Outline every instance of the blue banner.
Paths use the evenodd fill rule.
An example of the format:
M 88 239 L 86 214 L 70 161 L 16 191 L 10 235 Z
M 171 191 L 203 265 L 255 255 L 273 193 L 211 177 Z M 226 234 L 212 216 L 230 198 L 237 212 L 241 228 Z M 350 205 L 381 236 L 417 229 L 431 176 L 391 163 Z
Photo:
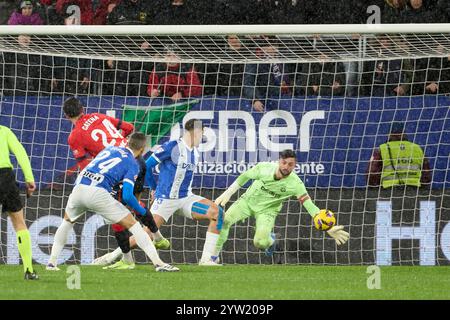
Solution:
M 277 161 L 279 149 L 292 148 L 297 151 L 299 162 L 296 171 L 308 187 L 333 188 L 365 187 L 367 183 L 365 175 L 372 151 L 387 140 L 391 122 L 405 122 L 405 131 L 409 140 L 422 146 L 430 162 L 432 170 L 432 188 L 450 188 L 450 165 L 449 161 L 450 147 L 450 98 L 445 96 L 420 96 L 415 97 L 402 97 L 319 98 L 313 97 L 279 100 L 269 102 L 264 113 L 253 112 L 247 100 L 205 97 L 185 116 L 204 119 L 207 128 L 206 139 L 202 145 L 202 163 L 198 168 L 193 187 L 221 188 L 230 184 L 238 174 L 257 161 Z M 2 97 L 0 111 L 0 124 L 10 127 L 23 143 L 30 157 L 36 180 L 42 186 L 53 182 L 75 163 L 67 144 L 67 139 L 72 127 L 71 123 L 63 117 L 61 96 Z M 80 97 L 87 107 L 87 112 L 103 112 L 114 109 L 117 117 L 121 117 L 123 105 L 140 107 L 161 105 L 168 102 L 161 100 L 144 98 L 104 97 Z M 172 137 L 177 137 L 180 131 L 178 124 L 172 130 Z M 170 138 L 166 136 L 160 143 Z

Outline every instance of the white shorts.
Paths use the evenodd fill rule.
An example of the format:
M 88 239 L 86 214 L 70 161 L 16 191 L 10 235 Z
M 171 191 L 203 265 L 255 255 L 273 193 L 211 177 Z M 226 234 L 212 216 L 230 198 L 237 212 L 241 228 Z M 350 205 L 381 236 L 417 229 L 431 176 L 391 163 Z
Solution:
M 107 223 L 117 223 L 127 216 L 130 212 L 125 206 L 111 196 L 105 189 L 97 187 L 79 184 L 75 186 L 71 194 L 70 194 L 66 208 L 66 212 L 72 222 L 76 221 L 81 216 L 87 211 L 95 212 L 103 217 Z
M 154 201 L 150 209 L 150 213 L 160 216 L 167 222 L 174 213 L 181 214 L 187 218 L 192 219 L 192 207 L 193 203 L 205 200 L 205 198 L 197 195 L 192 194 L 192 195 L 183 198 L 177 199 L 169 199 L 159 198 Z

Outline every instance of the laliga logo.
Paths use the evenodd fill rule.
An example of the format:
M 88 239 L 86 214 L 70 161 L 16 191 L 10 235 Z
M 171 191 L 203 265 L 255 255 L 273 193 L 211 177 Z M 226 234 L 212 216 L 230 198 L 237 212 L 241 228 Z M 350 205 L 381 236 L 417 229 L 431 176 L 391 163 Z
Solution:
M 310 128 L 312 120 L 323 120 L 325 117 L 325 112 L 321 110 L 310 111 L 303 114 L 299 127 L 299 131 L 297 131 L 297 122 L 291 113 L 283 110 L 275 110 L 266 113 L 261 119 L 259 124 L 258 133 L 259 141 L 263 147 L 269 151 L 278 152 L 287 149 L 295 149 L 294 143 L 280 143 L 273 141 L 276 136 L 298 136 L 300 143 L 300 152 L 309 152 L 310 148 Z M 257 137 L 255 121 L 251 113 L 243 111 L 217 111 L 219 123 L 218 130 L 218 137 L 212 128 L 204 128 L 204 134 L 208 140 L 200 145 L 199 152 L 207 152 L 212 150 L 217 147 L 217 152 L 228 152 L 233 150 L 230 147 L 229 140 L 230 135 L 229 122 L 230 119 L 239 119 L 245 123 L 245 152 L 257 152 Z M 183 118 L 183 124 L 191 119 L 210 120 L 214 119 L 214 111 L 191 111 Z M 171 139 L 176 139 L 180 137 L 181 131 L 179 124 L 172 126 L 171 135 Z M 270 123 L 277 119 L 282 119 L 287 124 L 284 126 L 271 127 Z

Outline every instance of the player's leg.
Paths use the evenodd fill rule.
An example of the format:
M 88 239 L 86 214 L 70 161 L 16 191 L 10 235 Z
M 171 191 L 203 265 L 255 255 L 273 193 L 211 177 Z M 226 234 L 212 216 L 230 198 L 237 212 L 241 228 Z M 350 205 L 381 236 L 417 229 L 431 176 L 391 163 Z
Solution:
M 223 213 L 223 208 L 219 208 L 215 203 L 208 199 L 195 195 L 191 195 L 191 196 L 181 199 L 182 203 L 181 211 L 184 216 L 198 221 L 203 220 L 209 220 L 209 225 L 206 233 L 205 242 L 201 259 L 200 260 L 200 264 L 205 265 L 211 263 L 211 258 L 214 254 L 217 241 L 219 237 L 220 230 L 222 229 L 224 212 Z M 210 265 L 217 265 L 215 262 Z
M 166 223 L 177 209 L 176 200 L 168 199 L 159 199 L 154 201 L 150 209 L 150 213 L 152 214 L 153 222 L 150 227 L 144 228 L 147 232 L 151 238 L 153 238 L 156 249 L 170 249 L 170 242 L 161 235 L 159 228 Z M 130 246 L 133 250 L 137 245 L 134 237 L 130 237 Z M 149 229 L 153 227 L 153 231 Z
M 2 169 L 0 176 L 0 204 L 2 205 L 3 211 L 8 213 L 12 224 L 16 233 L 18 249 L 20 255 L 22 259 L 25 277 L 28 280 L 35 280 L 39 278 L 33 270 L 32 259 L 32 251 L 30 234 L 28 230 L 24 219 L 22 199 L 20 197 L 20 191 L 16 183 L 15 178 L 11 170 L 7 169 Z
M 9 214 L 10 219 L 16 233 L 18 250 L 21 257 L 24 269 L 25 279 L 30 280 L 35 280 L 39 278 L 34 271 L 32 263 L 32 251 L 31 240 L 29 231 L 26 226 L 23 214 L 23 209 L 19 210 L 21 211 L 11 212 Z
M 57 271 L 61 270 L 57 266 L 57 261 L 59 256 L 67 242 L 68 235 L 73 229 L 74 223 L 76 219 L 72 220 L 69 218 L 73 215 L 78 217 L 86 212 L 81 208 L 72 208 L 70 217 L 67 212 L 68 208 L 66 208 L 66 212 L 63 220 L 61 224 L 58 228 L 55 234 L 50 256 L 46 269 L 50 271 Z M 74 214 L 75 210 L 77 210 L 77 214 Z
M 120 225 L 116 224 L 113 224 L 112 227 L 117 242 L 122 254 L 122 259 L 115 263 L 102 269 L 116 269 L 123 270 L 134 269 L 135 265 L 134 260 L 131 253 L 130 240 L 131 235 L 129 231 Z
M 168 199 L 158 199 L 153 202 L 150 210 L 152 214 L 155 224 L 158 229 L 168 221 L 172 215 L 177 209 L 176 204 L 176 200 Z M 112 252 L 104 255 L 94 260 L 93 263 L 95 265 L 106 265 L 111 263 L 119 259 L 122 255 L 122 251 L 120 247 L 118 247 Z M 154 244 L 157 249 L 166 249 L 170 248 L 170 242 L 161 236 L 161 239 L 153 239 L 155 240 Z M 138 247 L 134 236 L 129 237 L 130 248 L 133 249 Z M 148 228 L 143 228 L 150 236 L 152 236 Z
M 262 250 L 266 250 L 270 248 L 274 244 L 275 240 L 272 231 L 274 227 L 275 221 L 277 214 L 272 212 L 268 212 L 264 213 L 257 213 L 255 217 L 256 219 L 256 228 L 255 235 L 253 240 L 255 247 Z M 267 254 L 270 255 L 272 254 Z
M 143 229 L 141 225 L 133 217 L 130 212 L 129 214 L 119 221 L 118 224 L 129 230 L 132 233 L 139 248 L 143 250 L 152 262 L 155 267 L 156 267 L 156 271 L 167 271 L 171 272 L 175 271 L 179 271 L 179 269 L 163 262 L 159 257 L 155 247 L 151 240 L 149 236 Z
M 238 222 L 245 220 L 251 216 L 251 212 L 248 206 L 246 201 L 243 199 L 238 199 L 226 212 L 224 216 L 224 220 L 222 229 L 220 233 L 219 238 L 216 245 L 216 250 L 213 256 L 218 256 L 222 249 L 224 244 L 227 240 L 231 226 Z
M 50 271 L 59 271 L 57 264 L 58 258 L 64 247 L 67 242 L 68 235 L 73 230 L 74 222 L 88 210 L 88 204 L 95 201 L 95 192 L 92 192 L 88 186 L 80 185 L 76 185 L 69 197 L 64 218 L 61 224 L 58 228 L 55 234 L 50 256 L 46 269 Z
M 134 237 L 139 248 L 143 250 L 155 266 L 157 271 L 178 271 L 179 269 L 163 262 L 159 257 L 155 247 L 149 236 L 124 205 L 114 199 L 109 193 L 102 189 L 99 189 L 96 196 L 97 202 L 91 207 L 92 211 L 96 212 L 104 217 L 104 219 L 112 223 L 116 223 L 129 230 Z

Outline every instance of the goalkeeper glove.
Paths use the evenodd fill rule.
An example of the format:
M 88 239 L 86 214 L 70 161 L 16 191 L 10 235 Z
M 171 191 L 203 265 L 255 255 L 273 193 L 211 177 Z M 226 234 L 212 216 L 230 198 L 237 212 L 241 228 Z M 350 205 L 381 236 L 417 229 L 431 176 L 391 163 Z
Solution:
M 225 207 L 226 204 L 237 190 L 239 190 L 240 186 L 237 182 L 236 180 L 228 189 L 224 192 L 214 201 L 216 205 L 220 206 Z
M 336 241 L 337 245 L 345 244 L 348 241 L 349 237 L 349 233 L 343 230 L 344 226 L 339 225 L 333 227 L 329 230 L 327 232 L 329 235 L 331 237 Z

